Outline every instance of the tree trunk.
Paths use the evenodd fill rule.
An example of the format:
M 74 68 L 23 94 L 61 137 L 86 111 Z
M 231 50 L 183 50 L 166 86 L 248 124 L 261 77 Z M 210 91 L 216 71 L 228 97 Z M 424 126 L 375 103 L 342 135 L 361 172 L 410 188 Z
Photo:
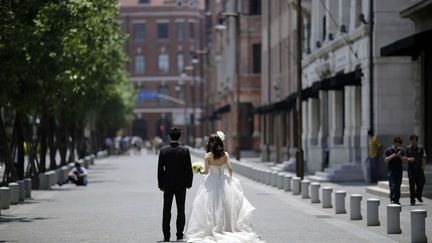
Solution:
M 74 122 L 70 122 L 69 127 L 69 133 L 70 137 L 69 146 L 69 157 L 68 162 L 71 163 L 75 161 L 75 146 L 76 142 L 75 131 L 75 124 Z
M 57 146 L 59 150 L 60 156 L 60 163 L 62 166 L 67 164 L 67 159 L 66 161 L 67 153 L 67 145 L 68 147 L 67 138 L 67 127 L 66 120 L 62 114 L 59 120 L 59 126 L 57 130 Z
M 47 117 L 44 113 L 41 118 L 39 129 L 40 147 L 40 172 L 45 172 L 46 170 L 46 163 L 47 145 L 47 130 L 46 125 L 47 121 Z
M 24 171 L 25 167 L 24 166 L 25 159 L 24 142 L 23 120 L 24 116 L 19 112 L 16 112 L 15 119 L 14 129 L 14 133 L 16 137 L 15 142 L 16 140 L 16 146 L 12 146 L 15 148 L 12 152 L 13 153 L 15 153 L 16 148 L 17 151 L 17 159 L 16 164 L 17 176 L 19 180 L 23 179 L 25 174 Z
M 9 148 L 10 148 L 6 133 L 6 130 L 4 125 L 2 116 L 0 114 L 0 154 L 1 160 L 5 162 L 5 175 L 3 178 L 3 183 L 7 183 L 9 182 L 16 181 L 17 179 L 17 175 L 15 167 L 12 162 Z
M 48 145 L 50 153 L 49 152 L 50 160 L 50 170 L 53 170 L 57 168 L 56 160 L 57 146 L 56 148 L 55 137 L 55 131 L 56 129 L 55 120 L 54 116 L 50 116 L 48 122 L 49 125 L 47 126 L 49 127 L 48 132 Z

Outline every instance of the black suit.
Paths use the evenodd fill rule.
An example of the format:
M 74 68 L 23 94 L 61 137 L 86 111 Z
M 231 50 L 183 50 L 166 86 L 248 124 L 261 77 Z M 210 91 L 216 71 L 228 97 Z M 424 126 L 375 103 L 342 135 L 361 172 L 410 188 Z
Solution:
M 177 142 L 172 142 L 171 144 L 162 148 L 159 155 L 158 168 L 158 185 L 160 189 L 164 191 L 164 196 L 163 219 L 162 225 L 165 239 L 170 239 L 170 230 L 171 210 L 173 198 L 175 195 L 178 215 L 176 223 L 177 229 L 177 238 L 183 238 L 183 232 L 185 224 L 185 208 L 186 188 L 190 188 L 192 185 L 193 177 L 190 154 L 188 149 Z

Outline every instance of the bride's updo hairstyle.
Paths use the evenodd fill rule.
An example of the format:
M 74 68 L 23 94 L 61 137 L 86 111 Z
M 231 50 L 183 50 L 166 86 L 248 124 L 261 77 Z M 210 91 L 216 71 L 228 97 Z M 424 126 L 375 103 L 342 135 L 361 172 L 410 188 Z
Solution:
M 207 146 L 207 152 L 212 152 L 214 159 L 216 160 L 223 157 L 225 155 L 224 150 L 224 146 L 223 142 L 220 137 L 216 134 L 211 134 L 209 137 L 208 143 Z

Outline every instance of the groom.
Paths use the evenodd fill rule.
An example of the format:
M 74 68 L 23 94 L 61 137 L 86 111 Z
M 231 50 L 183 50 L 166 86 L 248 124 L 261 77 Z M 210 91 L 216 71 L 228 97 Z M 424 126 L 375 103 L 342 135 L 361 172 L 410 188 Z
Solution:
M 192 186 L 193 177 L 190 154 L 188 148 L 182 145 L 180 145 L 178 141 L 181 135 L 180 129 L 176 127 L 173 127 L 168 131 L 171 139 L 171 143 L 161 149 L 158 162 L 158 186 L 160 190 L 164 192 L 163 220 L 162 225 L 163 227 L 164 241 L 169 241 L 170 237 L 170 230 L 171 210 L 173 198 L 175 196 L 178 214 L 176 223 L 177 231 L 177 240 L 183 239 L 183 232 L 185 224 L 185 208 L 186 188 L 191 188 Z

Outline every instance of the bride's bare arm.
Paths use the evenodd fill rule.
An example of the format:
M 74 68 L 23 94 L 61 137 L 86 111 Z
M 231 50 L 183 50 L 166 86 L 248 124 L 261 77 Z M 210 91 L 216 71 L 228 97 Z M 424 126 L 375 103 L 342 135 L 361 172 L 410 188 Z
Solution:
M 205 157 L 204 159 L 205 163 L 205 166 L 203 167 L 205 167 L 203 172 L 199 172 L 202 174 L 208 174 L 209 170 L 209 167 L 208 158 Z
M 230 160 L 229 153 L 227 152 L 225 152 L 225 154 L 227 158 L 227 163 L 229 175 L 230 175 L 232 178 L 233 172 Z

